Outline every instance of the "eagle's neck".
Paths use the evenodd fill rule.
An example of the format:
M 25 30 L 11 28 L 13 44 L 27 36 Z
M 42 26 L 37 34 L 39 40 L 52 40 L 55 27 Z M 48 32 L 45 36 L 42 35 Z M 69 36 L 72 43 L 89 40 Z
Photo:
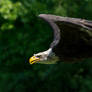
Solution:
M 44 51 L 44 54 L 47 54 L 49 56 L 52 52 L 52 48 L 47 49 L 49 50 Z

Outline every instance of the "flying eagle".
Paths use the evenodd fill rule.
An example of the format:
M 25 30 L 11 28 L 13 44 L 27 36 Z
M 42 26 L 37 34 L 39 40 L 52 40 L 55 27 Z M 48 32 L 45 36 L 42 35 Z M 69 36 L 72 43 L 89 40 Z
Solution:
M 38 53 L 33 55 L 29 60 L 29 63 L 32 64 L 36 62 L 42 61 L 46 61 L 45 62 L 49 59 L 54 56 L 58 57 L 58 60 L 67 59 L 71 58 L 70 61 L 75 60 L 75 58 L 78 59 L 90 57 L 92 56 L 92 21 L 87 20 L 83 19 L 76 18 L 64 17 L 48 14 L 41 14 L 38 16 L 49 24 L 53 31 L 53 38 L 54 38 L 48 50 L 41 52 Z

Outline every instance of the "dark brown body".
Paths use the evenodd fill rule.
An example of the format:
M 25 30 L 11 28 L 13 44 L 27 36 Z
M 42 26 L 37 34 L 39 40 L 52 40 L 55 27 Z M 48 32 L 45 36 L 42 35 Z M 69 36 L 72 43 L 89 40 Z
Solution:
M 92 31 L 88 30 L 86 31 L 87 30 L 86 29 L 77 28 L 77 27 L 70 26 L 63 24 L 60 25 L 60 22 L 59 24 L 57 23 L 60 29 L 61 29 L 60 32 L 61 37 L 60 41 L 57 46 L 54 46 L 56 47 L 52 50 L 56 53 L 56 55 L 60 57 L 60 58 L 65 57 L 70 58 L 68 57 L 73 58 L 71 57 L 75 58 L 73 57 L 78 58 L 92 57 L 92 36 L 89 36 L 92 34 Z M 88 33 L 87 31 L 91 31 L 90 32 L 90 35 Z

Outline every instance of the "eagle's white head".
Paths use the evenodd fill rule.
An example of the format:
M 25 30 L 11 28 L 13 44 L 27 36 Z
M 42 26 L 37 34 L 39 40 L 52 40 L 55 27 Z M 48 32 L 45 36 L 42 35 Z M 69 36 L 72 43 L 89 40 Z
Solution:
M 49 56 L 50 57 L 52 54 L 52 48 L 49 48 L 49 49 L 43 52 L 38 53 L 33 55 L 29 60 L 30 65 L 31 64 L 41 61 L 47 60 Z

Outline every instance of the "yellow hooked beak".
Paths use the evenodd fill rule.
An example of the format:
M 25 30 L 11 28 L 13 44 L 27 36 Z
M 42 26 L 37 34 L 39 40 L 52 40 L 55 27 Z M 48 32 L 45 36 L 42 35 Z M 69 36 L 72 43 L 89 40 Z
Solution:
M 37 61 L 41 61 L 39 60 L 41 59 L 35 56 L 31 56 L 33 57 L 30 57 L 29 62 L 31 64 L 33 64 L 37 62 Z

